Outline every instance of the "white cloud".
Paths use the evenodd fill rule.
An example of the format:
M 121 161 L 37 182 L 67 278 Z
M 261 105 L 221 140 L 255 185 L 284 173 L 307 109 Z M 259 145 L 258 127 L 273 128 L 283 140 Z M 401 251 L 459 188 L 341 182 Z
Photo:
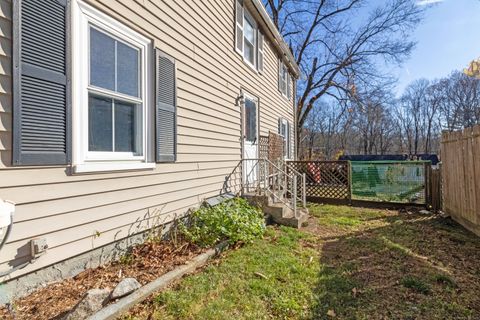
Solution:
M 418 2 L 417 0 L 417 5 L 422 6 L 430 5 L 443 2 L 445 0 L 419 0 Z

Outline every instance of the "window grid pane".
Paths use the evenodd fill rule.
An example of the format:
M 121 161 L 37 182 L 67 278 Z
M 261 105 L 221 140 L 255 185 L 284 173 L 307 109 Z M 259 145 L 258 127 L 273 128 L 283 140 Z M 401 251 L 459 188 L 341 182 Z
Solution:
M 89 151 L 94 151 L 113 152 L 113 144 L 112 139 L 113 133 L 112 110 L 112 99 L 90 95 L 89 100 L 89 110 L 88 115 L 89 122 L 88 129 Z
M 139 83 L 138 79 L 139 69 L 139 52 L 135 49 L 120 42 L 117 42 L 117 67 L 116 78 L 117 90 L 115 91 L 135 97 L 139 97 Z
M 142 136 L 143 132 L 142 119 L 142 105 L 135 104 L 113 99 L 109 97 L 103 97 L 91 94 L 89 97 L 89 151 L 102 152 L 125 152 L 132 153 L 136 155 L 142 155 Z
M 94 28 L 90 28 L 90 83 L 95 86 L 114 91 L 115 89 L 115 56 L 116 48 L 115 40 L 107 35 L 99 31 Z
M 114 110 L 115 143 L 114 150 L 116 152 L 127 152 L 138 153 L 138 143 L 137 134 L 142 131 L 137 125 L 138 122 L 136 118 L 138 118 L 137 105 L 119 101 L 115 101 Z

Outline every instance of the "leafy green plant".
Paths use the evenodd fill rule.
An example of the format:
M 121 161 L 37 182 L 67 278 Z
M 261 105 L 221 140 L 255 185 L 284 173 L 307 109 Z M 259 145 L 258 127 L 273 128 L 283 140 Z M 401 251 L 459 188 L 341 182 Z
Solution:
M 209 247 L 220 241 L 226 240 L 230 245 L 239 242 L 249 242 L 265 233 L 265 223 L 263 215 L 260 209 L 250 206 L 245 199 L 235 198 L 224 202 L 215 206 L 204 206 L 197 210 L 192 212 L 188 223 L 184 223 L 180 226 L 180 230 L 187 240 L 202 247 Z

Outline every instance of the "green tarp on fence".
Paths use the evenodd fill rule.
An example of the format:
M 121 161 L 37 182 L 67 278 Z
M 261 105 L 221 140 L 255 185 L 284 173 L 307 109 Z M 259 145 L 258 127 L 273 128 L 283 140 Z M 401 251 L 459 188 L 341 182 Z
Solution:
M 425 204 L 426 200 L 426 193 L 425 189 L 426 181 L 426 170 L 430 164 L 429 161 L 374 161 L 370 162 L 356 161 L 351 161 L 351 183 L 352 199 L 356 200 L 360 200 L 403 203 L 408 203 Z

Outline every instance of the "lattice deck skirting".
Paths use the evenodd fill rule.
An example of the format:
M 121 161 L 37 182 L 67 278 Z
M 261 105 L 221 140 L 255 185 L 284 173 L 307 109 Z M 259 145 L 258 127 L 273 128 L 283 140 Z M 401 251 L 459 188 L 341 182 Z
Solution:
M 307 197 L 331 199 L 348 200 L 351 198 L 350 187 L 350 173 L 348 161 L 310 161 L 306 162 L 302 161 L 291 161 L 287 163 L 294 169 L 301 173 L 304 173 L 306 177 L 306 181 Z

